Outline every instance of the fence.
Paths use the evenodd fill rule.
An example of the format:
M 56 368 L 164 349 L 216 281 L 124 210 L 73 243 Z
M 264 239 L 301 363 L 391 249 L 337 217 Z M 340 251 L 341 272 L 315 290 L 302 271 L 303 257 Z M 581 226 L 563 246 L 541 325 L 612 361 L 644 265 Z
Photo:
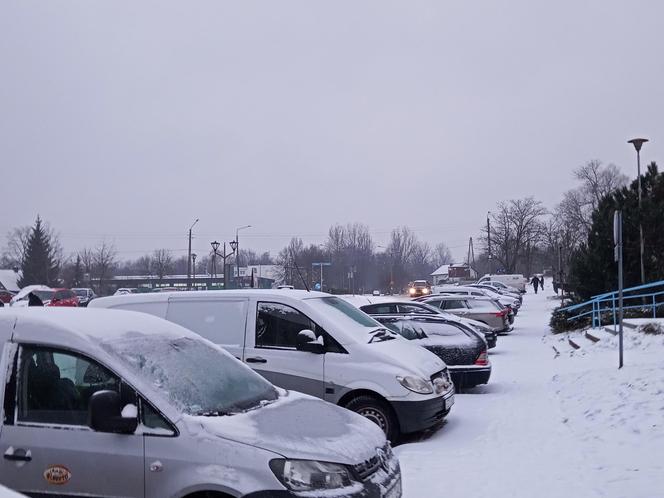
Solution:
M 602 318 L 610 314 L 614 328 L 617 324 L 618 291 L 611 292 L 593 296 L 590 300 L 560 309 L 561 312 L 576 312 L 577 314 L 567 318 L 567 321 L 577 320 L 584 317 L 592 316 L 592 327 L 603 327 Z M 633 287 L 627 288 L 623 290 L 623 310 L 640 309 L 645 311 L 652 310 L 652 317 L 655 318 L 658 306 L 664 305 L 664 280 L 659 281 Z M 635 300 L 641 300 L 635 304 Z

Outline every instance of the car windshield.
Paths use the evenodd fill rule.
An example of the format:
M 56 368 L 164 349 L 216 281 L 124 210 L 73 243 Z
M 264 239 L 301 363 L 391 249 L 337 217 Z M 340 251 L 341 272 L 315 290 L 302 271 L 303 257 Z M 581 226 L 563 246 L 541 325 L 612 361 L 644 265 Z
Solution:
M 82 297 L 86 297 L 87 295 L 87 290 L 85 289 L 73 289 L 73 290 L 77 296 Z
M 31 292 L 31 293 L 36 296 L 42 301 L 49 301 L 53 298 L 54 292 L 55 291 L 49 290 L 35 290 Z
M 314 298 L 305 300 L 311 307 L 328 316 L 343 328 L 351 330 L 360 328 L 363 331 L 370 332 L 371 336 L 368 343 L 379 342 L 394 339 L 394 335 L 373 318 L 368 315 L 346 301 L 337 297 L 331 296 L 330 297 Z
M 278 392 L 274 386 L 220 348 L 208 342 L 190 337 L 175 338 L 143 334 L 102 343 L 102 347 L 131 369 L 136 375 L 149 382 L 168 397 L 170 401 L 184 413 L 192 415 L 227 415 L 248 410 L 278 399 Z
M 69 299 L 75 296 L 75 295 L 72 291 L 68 290 L 59 290 L 61 291 L 56 291 L 53 297 L 55 299 Z
M 426 281 L 415 281 L 414 284 L 416 286 L 426 286 L 428 285 Z

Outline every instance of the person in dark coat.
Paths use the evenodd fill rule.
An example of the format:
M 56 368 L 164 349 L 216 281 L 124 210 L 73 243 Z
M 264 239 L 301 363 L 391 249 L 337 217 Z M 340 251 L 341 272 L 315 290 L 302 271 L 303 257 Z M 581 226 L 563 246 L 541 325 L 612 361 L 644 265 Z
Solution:
M 31 291 L 28 295 L 28 306 L 44 306 L 42 301 L 37 295 L 32 292 Z
M 540 282 L 538 278 L 539 277 L 533 276 L 530 282 L 534 289 L 535 294 L 537 294 Z
M 544 277 L 542 277 L 544 276 L 540 277 L 540 287 L 543 292 L 544 288 Z

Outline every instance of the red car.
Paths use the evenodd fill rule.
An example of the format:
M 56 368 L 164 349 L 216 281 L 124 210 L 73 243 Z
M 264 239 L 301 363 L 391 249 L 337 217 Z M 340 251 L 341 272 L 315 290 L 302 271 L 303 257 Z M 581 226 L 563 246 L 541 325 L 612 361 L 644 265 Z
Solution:
M 54 293 L 50 301 L 46 306 L 77 307 L 79 306 L 79 300 L 77 295 L 70 289 L 58 288 L 53 289 Z

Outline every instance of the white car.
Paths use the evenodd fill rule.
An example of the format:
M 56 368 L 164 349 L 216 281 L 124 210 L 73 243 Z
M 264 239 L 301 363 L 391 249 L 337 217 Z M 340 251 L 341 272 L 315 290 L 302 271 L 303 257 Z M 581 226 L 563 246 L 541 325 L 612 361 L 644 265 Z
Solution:
M 526 287 L 528 280 L 521 274 L 488 274 L 480 278 L 477 283 L 494 282 L 500 282 L 508 286 L 516 288 L 519 292 L 524 293 L 526 292 Z
M 52 288 L 44 285 L 30 285 L 23 288 L 15 295 L 14 295 L 10 301 L 10 306 L 21 307 L 27 307 L 29 300 L 29 294 L 32 293 L 38 297 L 44 305 L 48 304 L 52 298 L 55 292 Z
M 135 288 L 118 288 L 114 294 L 115 296 L 126 295 L 135 293 L 138 290 Z
M 379 425 L 391 441 L 397 441 L 401 434 L 412 433 L 439 426 L 454 404 L 454 388 L 449 378 L 445 363 L 432 353 L 405 340 L 341 298 L 324 293 L 295 290 L 275 290 L 247 289 L 239 290 L 144 294 L 100 298 L 92 301 L 88 307 L 122 309 L 149 313 L 179 324 L 220 345 L 277 386 L 313 395 L 361 414 Z
M 468 286 L 459 286 L 445 285 L 443 286 L 436 286 L 434 289 L 436 293 L 452 294 L 456 294 L 481 297 L 485 296 L 499 302 L 503 306 L 510 306 L 516 314 L 522 303 L 517 299 L 510 296 L 503 295 L 494 291 L 485 288 Z

